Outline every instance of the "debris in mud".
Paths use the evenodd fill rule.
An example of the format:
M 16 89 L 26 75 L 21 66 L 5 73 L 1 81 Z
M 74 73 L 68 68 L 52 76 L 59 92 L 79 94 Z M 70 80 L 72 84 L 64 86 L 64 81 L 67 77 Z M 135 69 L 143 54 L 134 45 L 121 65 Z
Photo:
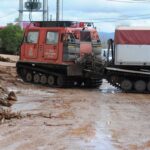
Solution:
M 54 127 L 65 126 L 72 126 L 72 124 L 49 124 L 45 122 L 44 123 L 45 126 L 49 126 L 53 127 L 54 125 Z
M 0 99 L 0 104 L 1 106 L 10 107 L 12 106 L 12 102 L 11 104 L 10 102 L 6 100 Z
M 22 117 L 21 113 L 19 112 L 16 113 L 11 111 L 11 110 L 0 109 L 0 124 L 4 123 L 6 119 L 7 120 L 16 119 L 21 119 Z
M 8 92 L 3 89 L 3 93 L 0 93 L 1 98 L 0 99 L 0 104 L 1 106 L 10 107 L 14 104 L 15 101 L 17 101 L 17 98 L 14 92 L 12 90 L 8 95 Z M 4 95 L 5 95 L 5 96 L 4 97 Z M 9 96 L 6 96 L 7 95 Z
M 27 117 L 31 118 L 32 116 L 32 118 L 39 117 L 47 118 L 52 119 L 52 117 L 51 113 L 47 114 L 41 113 L 33 114 L 27 113 L 26 116 Z
M 9 58 L 5 58 L 1 56 L 0 57 L 0 61 L 5 62 L 15 62 L 13 61 Z
M 58 118 L 66 119 L 67 118 L 74 118 L 75 116 L 73 112 L 72 112 L 66 111 L 68 112 L 64 112 L 58 115 Z
M 95 130 L 91 124 L 86 124 L 88 125 L 85 125 L 81 127 L 73 129 L 72 130 L 71 132 L 70 130 L 70 135 L 75 136 L 77 136 L 78 138 L 78 136 L 83 138 L 87 138 L 88 137 L 89 138 L 95 136 L 96 132 Z
M 0 96 L 1 98 L 7 94 L 8 94 L 8 91 L 0 85 Z

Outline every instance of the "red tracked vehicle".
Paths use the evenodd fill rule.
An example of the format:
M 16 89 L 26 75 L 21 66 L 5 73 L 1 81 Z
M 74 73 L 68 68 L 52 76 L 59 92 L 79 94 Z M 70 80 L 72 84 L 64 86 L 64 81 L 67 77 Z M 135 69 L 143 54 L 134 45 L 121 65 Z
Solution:
M 100 57 L 101 49 L 101 45 L 98 34 L 96 30 L 91 23 L 84 23 L 68 21 L 61 21 L 55 22 L 39 22 L 33 23 L 26 29 L 24 39 L 21 45 L 20 50 L 20 59 L 17 63 L 17 73 L 24 81 L 38 84 L 40 83 L 44 85 L 54 86 L 63 87 L 61 86 L 84 85 L 90 87 L 95 87 L 101 85 L 101 77 L 94 73 L 92 64 L 91 63 L 91 57 Z M 88 55 L 91 55 L 89 60 Z M 86 60 L 84 64 L 85 58 Z

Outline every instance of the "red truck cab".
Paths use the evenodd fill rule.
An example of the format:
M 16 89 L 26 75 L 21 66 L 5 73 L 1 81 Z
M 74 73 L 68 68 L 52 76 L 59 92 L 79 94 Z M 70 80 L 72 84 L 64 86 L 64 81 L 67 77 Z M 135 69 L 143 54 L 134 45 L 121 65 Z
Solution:
M 47 83 L 51 86 L 55 84 L 59 86 L 63 84 L 65 77 L 65 82 L 71 81 L 72 83 L 76 81 L 80 81 L 81 82 L 91 78 L 93 76 L 84 70 L 84 66 L 76 63 L 78 59 L 79 60 L 87 54 L 93 54 L 97 55 L 100 54 L 101 46 L 99 38 L 95 28 L 91 27 L 93 26 L 87 27 L 83 26 L 83 24 L 77 22 L 67 21 L 62 21 L 58 22 L 54 21 L 55 22 L 39 22 L 33 23 L 26 29 L 24 39 L 20 49 L 20 59 L 17 63 L 17 72 L 25 81 L 37 83 L 41 82 L 43 84 L 47 84 Z M 52 82 L 48 82 L 49 80 L 50 78 Z M 99 82 L 99 77 L 98 80 Z

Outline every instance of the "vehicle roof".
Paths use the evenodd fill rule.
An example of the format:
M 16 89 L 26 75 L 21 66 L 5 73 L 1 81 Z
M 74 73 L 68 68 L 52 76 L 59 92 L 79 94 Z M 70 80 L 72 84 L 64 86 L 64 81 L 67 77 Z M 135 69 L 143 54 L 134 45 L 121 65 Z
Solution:
M 143 26 L 136 27 L 132 26 L 133 27 L 129 26 L 130 27 L 126 26 L 119 26 L 121 27 L 117 27 L 116 30 L 150 30 L 150 27 L 146 27 L 145 25 L 145 27 Z
M 120 28 L 116 30 L 115 33 L 115 43 L 118 44 L 134 44 L 139 45 L 150 44 L 150 28 Z

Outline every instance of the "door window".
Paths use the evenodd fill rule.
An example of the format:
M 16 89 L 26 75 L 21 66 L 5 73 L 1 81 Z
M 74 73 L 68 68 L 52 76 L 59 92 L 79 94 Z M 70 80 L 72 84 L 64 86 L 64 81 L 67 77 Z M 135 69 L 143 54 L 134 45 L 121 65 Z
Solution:
M 37 43 L 38 42 L 39 32 L 37 31 L 32 31 L 28 33 L 27 39 L 27 43 Z
M 58 42 L 58 32 L 47 32 L 46 43 L 47 44 L 57 44 Z

